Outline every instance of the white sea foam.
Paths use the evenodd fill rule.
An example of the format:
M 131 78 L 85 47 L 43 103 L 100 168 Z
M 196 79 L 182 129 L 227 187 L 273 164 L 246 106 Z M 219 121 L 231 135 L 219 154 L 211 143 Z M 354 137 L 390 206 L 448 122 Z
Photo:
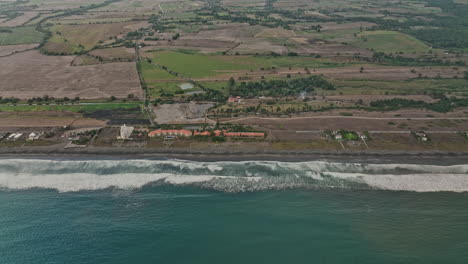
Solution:
M 87 190 L 97 190 L 110 188 L 127 189 L 136 189 L 150 183 L 159 181 L 169 184 L 197 184 L 204 187 L 224 191 L 251 191 L 271 189 L 298 188 L 371 188 L 389 190 L 428 192 L 443 191 L 468 192 L 468 165 L 441 166 L 431 165 L 399 164 L 376 164 L 344 163 L 320 161 L 302 162 L 251 161 L 239 162 L 200 162 L 177 160 L 75 160 L 15 159 L 0 159 L 0 187 L 15 190 L 37 188 L 55 189 L 61 192 L 69 192 Z
M 38 188 L 51 189 L 55 189 L 61 192 L 74 192 L 88 190 L 98 190 L 110 188 L 127 189 L 135 189 L 140 188 L 149 183 L 154 182 L 161 181 L 172 184 L 191 184 L 195 183 L 206 182 L 216 178 L 221 179 L 230 177 L 211 175 L 199 175 L 195 176 L 191 175 L 155 174 L 134 174 L 130 173 L 107 175 L 101 175 L 80 173 L 66 174 L 44 174 L 40 175 L 24 174 L 17 174 L 15 175 L 0 173 L 0 186 L 6 188 L 16 190 Z
M 431 192 L 447 191 L 456 192 L 468 192 L 468 175 L 464 174 L 410 174 L 400 175 L 382 174 L 378 175 L 362 174 L 340 173 L 325 173 L 337 178 L 345 179 L 359 183 L 364 183 L 370 186 L 378 189 L 400 191 Z

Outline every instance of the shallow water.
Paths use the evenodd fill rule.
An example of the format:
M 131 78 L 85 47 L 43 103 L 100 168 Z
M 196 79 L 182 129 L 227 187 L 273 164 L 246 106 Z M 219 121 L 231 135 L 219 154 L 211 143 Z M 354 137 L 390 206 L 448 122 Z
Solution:
M 157 161 L 140 160 L 130 161 L 105 160 L 101 161 L 19 160 L 0 160 L 0 263 L 445 263 L 468 263 L 468 194 L 464 189 L 468 180 L 466 165 L 444 166 L 376 164 L 351 164 L 323 162 L 288 163 L 272 162 L 191 162 L 175 160 Z

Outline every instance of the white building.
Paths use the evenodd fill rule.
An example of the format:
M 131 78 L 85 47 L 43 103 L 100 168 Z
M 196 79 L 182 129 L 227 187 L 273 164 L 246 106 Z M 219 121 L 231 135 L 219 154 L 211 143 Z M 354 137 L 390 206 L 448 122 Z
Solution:
M 121 126 L 120 133 L 118 139 L 122 139 L 125 140 L 129 139 L 132 133 L 133 133 L 134 127 L 128 127 L 124 124 L 125 125 Z

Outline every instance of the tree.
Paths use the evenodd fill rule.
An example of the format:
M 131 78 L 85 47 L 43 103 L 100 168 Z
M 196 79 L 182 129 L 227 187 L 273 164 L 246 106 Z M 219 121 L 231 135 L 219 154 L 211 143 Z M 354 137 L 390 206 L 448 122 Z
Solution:
M 464 74 L 464 79 L 467 80 L 468 80 L 468 71 L 465 71 Z
M 228 82 L 228 86 L 230 87 L 234 87 L 236 82 L 234 78 L 232 77 L 231 77 Z
M 114 96 L 110 96 L 110 101 L 115 101 L 116 99 L 116 97 Z

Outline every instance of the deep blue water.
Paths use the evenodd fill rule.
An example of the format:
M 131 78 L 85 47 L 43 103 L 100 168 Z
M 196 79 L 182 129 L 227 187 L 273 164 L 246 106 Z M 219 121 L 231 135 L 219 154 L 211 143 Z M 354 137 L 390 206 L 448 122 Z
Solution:
M 141 187 L 125 188 L 124 179 L 136 180 L 126 174 L 121 178 L 111 178 L 117 187 L 96 188 L 102 184 L 93 177 L 69 178 L 70 171 L 64 171 L 55 163 L 47 165 L 48 174 L 43 165 L 33 164 L 34 170 L 20 169 L 10 161 L 1 165 L 0 188 L 0 263 L 206 263 L 468 263 L 468 193 L 395 191 L 367 188 L 362 184 L 347 184 L 333 180 L 326 186 L 309 183 L 302 185 L 284 185 L 284 181 L 276 181 L 282 188 L 225 188 L 220 181 L 215 184 L 179 184 L 151 181 Z M 71 190 L 67 184 L 97 187 L 90 190 Z M 100 168 L 94 177 L 103 177 L 117 172 Z M 242 174 L 229 169 L 226 173 L 211 167 L 218 174 Z M 90 173 L 90 163 L 80 165 L 83 171 Z M 56 179 L 49 174 L 64 178 L 63 183 L 49 182 Z M 196 172 L 192 167 L 192 174 L 204 175 L 207 171 Z M 247 182 L 230 182 L 229 184 L 246 185 Z M 78 179 L 87 179 L 88 183 L 77 183 Z M 28 187 L 23 186 L 26 182 L 34 182 Z M 165 167 L 164 171 L 175 171 Z M 274 171 L 283 169 L 275 166 Z

